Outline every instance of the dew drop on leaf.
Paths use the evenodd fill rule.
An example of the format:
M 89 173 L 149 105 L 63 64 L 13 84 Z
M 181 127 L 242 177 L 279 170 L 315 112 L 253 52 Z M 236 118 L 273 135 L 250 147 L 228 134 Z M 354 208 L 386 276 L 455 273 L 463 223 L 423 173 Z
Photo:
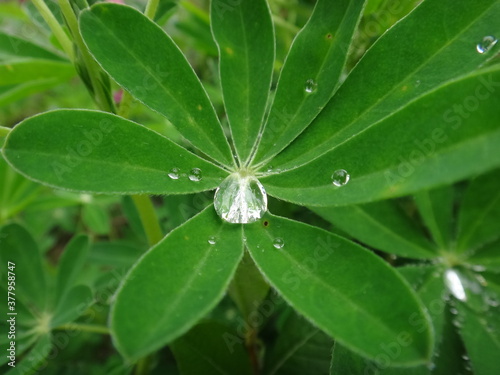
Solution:
M 236 172 L 228 176 L 220 185 L 215 192 L 214 203 L 215 209 L 218 215 L 224 220 L 230 223 L 243 224 L 251 223 L 257 221 L 264 215 L 267 210 L 267 193 L 262 185 L 253 175 L 243 172 Z
M 499 40 L 493 36 L 485 36 L 481 42 L 476 45 L 476 49 L 480 54 L 484 54 L 489 52 L 496 44 Z
M 189 175 L 189 180 L 196 182 L 199 182 L 202 178 L 202 173 L 200 169 L 198 168 L 192 168 Z
M 317 84 L 313 79 L 308 79 L 305 84 L 305 89 L 306 93 L 312 93 L 316 91 L 318 85 Z
M 208 240 L 208 243 L 211 245 L 215 245 L 216 243 L 216 237 L 214 236 L 210 236 Z
M 343 169 L 339 169 L 334 172 L 331 177 L 333 185 L 340 187 L 345 185 L 349 182 L 350 178 L 350 176 L 347 171 Z
M 279 238 L 275 238 L 273 242 L 273 246 L 277 249 L 282 249 L 284 246 L 284 241 L 283 239 L 278 237 Z
M 448 288 L 455 298 L 461 301 L 466 301 L 467 297 L 466 296 L 465 290 L 461 280 L 457 272 L 452 269 L 448 269 L 445 273 L 445 283 Z
M 171 179 L 175 180 L 179 179 L 179 175 L 180 171 L 179 168 L 174 168 L 176 167 L 172 168 L 168 174 L 168 177 Z

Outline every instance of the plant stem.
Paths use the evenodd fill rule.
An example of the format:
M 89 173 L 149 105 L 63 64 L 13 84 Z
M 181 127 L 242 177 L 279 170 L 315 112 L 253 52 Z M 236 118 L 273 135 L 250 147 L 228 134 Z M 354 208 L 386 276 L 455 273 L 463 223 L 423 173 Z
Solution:
M 73 44 L 72 43 L 59 23 L 43 0 L 32 0 L 33 4 L 37 9 L 43 18 L 50 28 L 66 54 L 73 63 L 74 60 Z
M 159 225 L 158 221 L 157 216 L 152 203 L 150 199 L 147 195 L 131 195 L 133 200 L 139 213 L 139 217 L 144 228 L 149 245 L 152 246 L 159 242 L 163 238 L 163 234 Z
M 59 5 L 68 25 L 73 37 L 74 41 L 80 52 L 89 75 L 97 104 L 102 109 L 109 112 L 115 112 L 111 101 L 102 86 L 99 79 L 100 71 L 98 64 L 90 54 L 84 42 L 79 30 L 78 21 L 68 0 L 58 0 Z
M 57 330 L 75 330 L 85 332 L 90 332 L 104 334 L 109 335 L 110 331 L 108 327 L 104 326 L 96 325 L 85 324 L 75 323 L 67 323 L 69 324 L 64 324 L 55 328 Z
M 295 25 L 294 25 L 289 22 L 288 22 L 279 16 L 273 14 L 272 17 L 275 24 L 280 26 L 294 33 L 296 33 L 301 29 Z
M 157 9 L 159 2 L 159 0 L 148 0 L 148 1 L 144 14 L 149 18 L 152 20 L 154 20 L 154 19 Z

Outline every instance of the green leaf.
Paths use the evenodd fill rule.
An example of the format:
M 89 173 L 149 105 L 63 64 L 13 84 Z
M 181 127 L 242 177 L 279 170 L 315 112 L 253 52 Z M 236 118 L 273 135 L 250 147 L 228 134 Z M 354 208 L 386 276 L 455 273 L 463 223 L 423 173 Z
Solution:
M 63 324 L 71 322 L 83 314 L 86 310 L 94 301 L 91 289 L 85 285 L 78 285 L 69 290 L 58 302 L 59 302 L 54 312 L 51 322 L 51 327 L 56 328 Z
M 43 91 L 58 85 L 66 81 L 68 77 L 52 77 L 52 78 L 36 80 L 25 82 L 21 84 L 4 86 L 0 86 L 0 105 L 5 107 L 5 105 L 36 93 L 42 91 Z
M 211 25 L 213 34 L 219 49 L 220 69 L 220 77 L 226 110 L 236 151 L 242 164 L 248 159 L 258 135 L 263 120 L 271 85 L 275 55 L 275 42 L 273 25 L 269 8 L 266 0 L 244 0 L 235 2 L 231 0 L 211 1 Z
M 177 340 L 170 346 L 173 352 L 181 375 L 191 375 L 202 374 L 207 375 L 234 374 L 249 375 L 252 373 L 249 359 L 247 354 L 246 349 L 242 343 L 228 345 L 228 337 L 232 336 L 236 336 L 236 332 L 230 327 L 216 322 L 203 322 L 196 326 L 187 333 Z
M 214 189 L 227 174 L 225 171 L 185 150 L 157 133 L 138 124 L 108 113 L 85 110 L 57 110 L 28 118 L 16 126 L 8 136 L 3 149 L 4 158 L 15 168 L 32 179 L 53 186 L 84 192 L 133 194 L 138 193 L 166 194 L 185 193 Z M 201 181 L 191 181 L 188 176 L 194 168 L 200 169 L 202 174 Z M 173 168 L 177 168 L 178 179 L 169 178 L 168 175 Z
M 222 223 L 211 206 L 173 231 L 141 258 L 129 272 L 119 290 L 111 314 L 111 327 L 116 346 L 123 355 L 130 360 L 135 360 L 161 347 L 183 334 L 211 309 L 222 297 L 243 253 L 243 245 L 241 227 Z M 211 245 L 208 240 L 213 237 L 216 243 Z
M 122 241 L 115 241 L 111 242 L 97 242 L 92 244 L 88 259 L 92 263 L 99 265 L 103 265 L 117 267 L 129 267 L 136 262 L 143 252 L 142 250 L 133 244 Z
M 432 258 L 437 256 L 434 250 L 435 246 L 425 239 L 424 235 L 415 224 L 397 205 L 395 201 L 382 201 L 373 203 L 341 207 L 311 207 L 312 210 L 339 228 L 355 238 L 372 247 L 390 253 L 412 258 Z
M 34 373 L 37 373 L 39 369 L 45 368 L 44 363 L 51 350 L 52 346 L 51 338 L 50 334 L 46 334 L 41 336 L 33 347 L 25 357 L 18 364 L 16 361 L 16 367 L 10 369 L 5 375 L 30 375 Z
M 422 191 L 415 194 L 415 201 L 424 222 L 426 226 L 429 230 L 436 244 L 442 249 L 448 249 L 450 246 L 452 230 L 454 194 L 453 186 L 450 185 L 432 190 Z
M 27 307 L 32 308 L 38 312 L 43 312 L 47 305 L 47 294 L 46 275 L 42 258 L 35 241 L 27 230 L 23 227 L 17 224 L 10 224 L 0 228 L 0 256 L 1 264 L 5 267 L 13 263 L 15 267 L 14 271 L 8 270 L 14 273 L 16 277 L 15 281 L 16 299 L 22 300 Z M 7 286 L 7 272 L 2 271 L 1 275 L 2 283 Z
M 281 72 L 275 96 L 255 159 L 255 163 L 270 159 L 283 149 L 305 129 L 324 107 L 331 97 L 340 82 L 340 78 L 344 68 L 350 43 L 362 13 L 365 0 L 355 1 L 343 0 L 339 1 L 323 0 L 318 0 L 314 10 L 308 22 L 295 38 Z
M 70 78 L 75 75 L 75 70 L 73 66 L 67 62 L 50 60 L 30 59 L 25 59 L 21 60 L 9 61 L 0 64 L 0 81 L 2 85 L 15 85 L 27 82 L 52 79 L 65 80 Z
M 480 267 L 484 267 L 489 270 L 496 272 L 500 272 L 500 251 L 499 253 L 500 245 L 500 238 L 499 240 L 492 242 L 489 244 L 482 247 L 471 256 L 468 258 L 467 262 Z
M 500 233 L 498 225 L 500 221 L 500 191 L 498 182 L 500 178 L 500 168 L 489 173 L 478 177 L 471 182 L 463 198 L 458 220 L 457 250 L 463 252 L 475 250 L 485 244 L 500 238 Z
M 386 263 L 378 257 L 355 244 L 325 231 L 304 224 L 273 216 L 268 214 L 262 221 L 244 226 L 248 247 L 255 262 L 269 281 L 298 312 L 304 315 L 325 332 L 347 347 L 365 356 L 374 358 L 382 351 L 381 346 L 396 345 L 401 349 L 400 355 L 393 362 L 402 365 L 418 364 L 427 360 L 431 353 L 432 337 L 428 318 L 415 294 L 398 274 Z M 408 322 L 411 315 L 416 315 L 423 323 L 419 330 Z M 406 340 L 412 339 L 410 345 L 402 347 L 398 343 L 403 331 Z
M 87 236 L 83 235 L 72 237 L 72 239 L 67 245 L 59 260 L 57 277 L 56 278 L 56 294 L 55 292 L 56 301 L 59 301 L 64 298 L 68 291 L 74 287 L 86 261 L 89 250 L 89 240 Z
M 97 204 L 85 204 L 82 208 L 82 219 L 86 226 L 93 232 L 97 234 L 105 235 L 111 231 L 110 219 L 107 212 L 105 208 Z
M 372 361 L 367 360 L 347 349 L 338 343 L 336 343 L 334 348 L 332 361 L 331 374 L 366 374 L 389 375 L 418 375 L 441 374 L 441 372 L 431 372 L 431 362 L 427 364 L 408 368 L 394 367 L 395 364 L 393 359 L 398 356 L 399 349 L 397 345 L 389 345 Z M 438 268 L 426 266 L 410 266 L 397 269 L 414 286 L 431 317 L 434 329 L 434 334 L 436 338 L 436 346 L 441 345 L 443 339 L 449 339 L 443 336 L 443 328 L 445 324 L 444 318 L 445 310 L 445 297 L 446 295 L 442 278 L 442 274 Z M 418 331 L 424 329 L 426 323 L 416 314 L 412 314 L 409 319 L 410 324 L 415 327 Z M 433 357 L 430 361 L 439 360 L 434 353 Z M 446 332 L 447 336 L 450 332 Z M 438 350 L 442 350 L 441 346 Z M 443 353 L 439 355 L 442 357 Z
M 105 71 L 116 81 L 140 101 L 169 119 L 194 146 L 216 160 L 227 165 L 233 164 L 230 149 L 212 105 L 198 78 L 184 56 L 168 35 L 163 30 L 141 13 L 130 7 L 116 4 L 105 3 L 96 5 L 80 14 L 80 29 L 84 40 L 90 51 Z
M 372 128 L 400 111 L 411 112 L 412 117 L 422 112 L 411 110 L 407 107 L 415 100 L 453 82 L 459 77 L 469 74 L 494 56 L 500 48 L 499 42 L 487 53 L 478 53 L 476 45 L 486 36 L 500 36 L 500 24 L 496 21 L 500 16 L 500 3 L 496 0 L 428 0 L 423 2 L 412 12 L 383 35 L 364 56 L 322 112 L 301 136 L 288 148 L 272 162 L 274 167 L 282 169 L 299 166 L 331 150 L 346 144 L 353 150 L 360 151 L 352 143 Z M 462 104 L 465 98 L 447 98 L 444 94 L 441 99 L 447 106 L 429 122 L 432 129 L 436 128 L 436 120 L 443 117 L 453 124 L 457 115 L 453 111 L 453 103 Z M 408 130 L 412 119 L 400 123 L 411 136 L 413 141 L 429 138 Z M 386 131 L 385 138 L 391 143 L 383 146 L 389 148 L 399 139 L 397 135 Z M 381 149 L 379 144 L 373 148 L 365 146 L 370 152 L 370 159 L 378 154 L 373 151 Z M 418 149 L 412 142 L 412 147 L 404 150 Z M 465 96 L 474 91 L 474 86 Z M 470 111 L 466 110 L 465 118 Z
M 280 333 L 274 345 L 266 355 L 263 373 L 267 375 L 297 375 L 306 374 L 325 375 L 329 373 L 331 350 L 333 343 L 332 339 L 320 330 L 312 325 L 305 319 L 294 313 L 291 313 L 286 320 Z
M 65 61 L 61 56 L 43 47 L 33 43 L 30 41 L 0 31 L 0 61 L 16 58 L 27 57 L 50 60 Z
M 498 105 L 499 93 L 495 91 L 500 81 L 500 65 L 477 71 L 470 75 L 450 83 L 410 104 L 404 110 L 390 116 L 359 133 L 326 154 L 303 166 L 266 177 L 260 179 L 268 193 L 278 198 L 305 205 L 325 206 L 355 204 L 399 196 L 453 182 L 473 174 L 480 173 L 500 165 L 500 155 L 497 151 L 497 146 L 500 141 L 500 124 L 497 120 L 499 112 Z M 346 185 L 338 187 L 331 183 L 333 172 L 341 169 L 349 172 L 350 180 Z M 455 104 L 463 109 L 463 103 L 469 103 L 469 98 L 473 98 L 477 110 L 462 117 L 452 111 Z
M 458 304 L 457 306 L 460 316 L 461 325 L 459 333 L 462 337 L 475 375 L 496 375 L 498 372 L 498 356 L 500 352 L 500 311 L 498 307 L 493 309 L 488 316 L 483 316 L 469 309 L 463 304 Z
M 228 293 L 236 304 L 244 319 L 248 321 L 250 314 L 258 309 L 261 303 L 268 293 L 270 288 L 268 284 L 263 278 L 252 259 L 247 252 L 245 252 L 228 289 Z

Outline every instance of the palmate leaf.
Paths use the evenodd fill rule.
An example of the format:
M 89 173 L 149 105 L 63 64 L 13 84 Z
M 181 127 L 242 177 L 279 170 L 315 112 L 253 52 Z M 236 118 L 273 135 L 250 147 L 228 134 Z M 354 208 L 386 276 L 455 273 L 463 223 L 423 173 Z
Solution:
M 220 64 L 220 77 L 226 111 L 236 151 L 241 162 L 247 161 L 257 137 L 263 120 L 271 85 L 275 54 L 275 42 L 273 26 L 267 0 L 243 0 L 235 2 L 231 0 L 211 1 L 211 25 L 213 34 L 219 48 Z
M 426 0 L 406 17 L 384 34 L 364 56 L 322 112 L 300 137 L 272 161 L 273 166 L 282 170 L 302 165 L 334 148 L 338 148 L 361 136 L 370 128 L 397 112 L 402 111 L 415 113 L 407 105 L 422 96 L 430 93 L 462 76 L 467 75 L 492 58 L 500 48 L 500 43 L 493 44 L 488 52 L 478 53 L 477 45 L 483 43 L 483 37 L 500 35 L 500 24 L 496 21 L 500 15 L 500 3 L 496 0 Z M 444 109 L 437 117 L 450 119 L 451 124 L 455 122 L 452 111 L 448 115 Z M 447 101 L 448 105 L 462 102 L 471 93 L 467 92 L 461 100 L 451 98 Z M 384 137 L 389 141 L 398 139 L 389 132 Z
M 140 259 L 129 272 L 117 293 L 111 313 L 111 328 L 116 347 L 128 359 L 133 361 L 158 349 L 186 332 L 221 299 L 243 254 L 242 226 L 234 226 L 224 223 L 216 216 L 212 205 L 199 214 L 174 230 Z
M 400 354 L 392 361 L 397 365 L 407 365 L 424 363 L 428 360 L 432 352 L 433 337 L 429 319 L 418 299 L 408 285 L 390 266 L 378 257 L 353 243 L 320 229 L 267 214 L 262 221 L 244 226 L 244 231 L 247 238 L 247 246 L 257 265 L 269 281 L 298 312 L 304 315 L 312 322 L 339 342 L 365 357 L 376 358 L 384 347 L 395 343 L 400 349 Z M 411 344 L 405 345 L 396 344 L 401 339 L 401 332 L 405 332 L 406 341 L 411 340 Z M 411 324 L 409 319 L 419 319 L 419 325 Z
M 224 165 L 232 165 L 232 157 L 230 149 L 212 105 L 198 78 L 182 53 L 169 36 L 159 27 L 140 12 L 130 7 L 117 4 L 101 3 L 93 6 L 88 10 L 83 11 L 80 16 L 80 29 L 84 40 L 92 54 L 105 71 L 118 83 L 144 104 L 168 118 L 180 132 L 185 137 L 197 148 Z
M 320 206 L 347 205 L 400 196 L 439 185 L 453 182 L 473 174 L 484 172 L 500 164 L 500 155 L 497 151 L 497 146 L 500 141 L 500 124 L 498 120 L 498 108 L 500 69 L 499 65 L 483 69 L 445 85 L 413 102 L 400 111 L 369 127 L 310 163 L 292 170 L 260 178 L 270 195 L 302 205 Z M 332 173 L 342 168 L 351 175 L 348 185 L 338 187 L 332 184 Z M 472 98 L 476 110 L 461 117 L 453 111 L 454 105 L 464 106 Z
M 344 67 L 351 40 L 363 10 L 364 0 L 355 1 L 345 0 L 338 1 L 324 0 L 318 0 L 314 10 L 308 22 L 296 37 L 291 47 L 281 72 L 274 100 L 263 132 L 258 151 L 255 157 L 254 164 L 270 159 L 278 153 L 303 131 L 326 104 L 339 84 L 341 75 Z
M 53 186 L 80 191 L 127 194 L 139 193 L 168 194 L 196 192 L 215 188 L 227 174 L 224 170 L 194 155 L 161 135 L 138 124 L 108 113 L 85 110 L 57 110 L 29 118 L 20 123 L 9 134 L 2 150 L 5 158 L 15 169 L 32 179 Z M 190 176 L 197 176 L 198 181 L 191 181 Z M 169 178 L 168 173 L 173 173 L 174 178 Z

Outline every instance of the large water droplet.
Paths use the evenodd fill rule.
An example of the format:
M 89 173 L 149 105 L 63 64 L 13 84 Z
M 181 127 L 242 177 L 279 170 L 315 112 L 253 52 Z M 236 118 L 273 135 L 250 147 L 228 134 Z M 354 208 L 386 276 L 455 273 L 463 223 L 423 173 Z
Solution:
M 168 177 L 174 180 L 180 179 L 179 178 L 180 171 L 179 168 L 172 168 L 168 174 Z
M 312 93 L 315 91 L 316 91 L 318 85 L 317 84 L 313 79 L 308 79 L 305 84 L 305 89 L 306 93 Z
M 457 272 L 452 269 L 448 269 L 445 273 L 445 283 L 452 294 L 456 298 L 461 301 L 466 301 L 467 298 L 464 287 L 460 278 Z
M 198 168 L 192 168 L 189 175 L 189 180 L 196 182 L 200 181 L 202 178 L 202 171 Z
M 334 172 L 331 177 L 333 185 L 337 186 L 338 187 L 346 185 L 349 181 L 350 180 L 350 176 L 347 171 L 343 169 L 339 169 Z
M 243 224 L 255 222 L 261 218 L 267 210 L 267 194 L 262 184 L 253 176 L 243 172 L 237 172 L 228 176 L 217 189 L 215 193 L 214 202 L 215 209 L 218 215 L 224 220 L 230 223 L 234 223 Z
M 284 240 L 281 238 L 275 238 L 273 242 L 273 246 L 277 249 L 282 249 L 284 246 Z
M 215 245 L 216 243 L 216 237 L 214 236 L 210 236 L 208 240 L 208 243 L 211 245 Z
M 476 49 L 478 53 L 484 54 L 488 52 L 495 46 L 498 41 L 494 36 L 485 36 L 481 42 L 476 45 Z

